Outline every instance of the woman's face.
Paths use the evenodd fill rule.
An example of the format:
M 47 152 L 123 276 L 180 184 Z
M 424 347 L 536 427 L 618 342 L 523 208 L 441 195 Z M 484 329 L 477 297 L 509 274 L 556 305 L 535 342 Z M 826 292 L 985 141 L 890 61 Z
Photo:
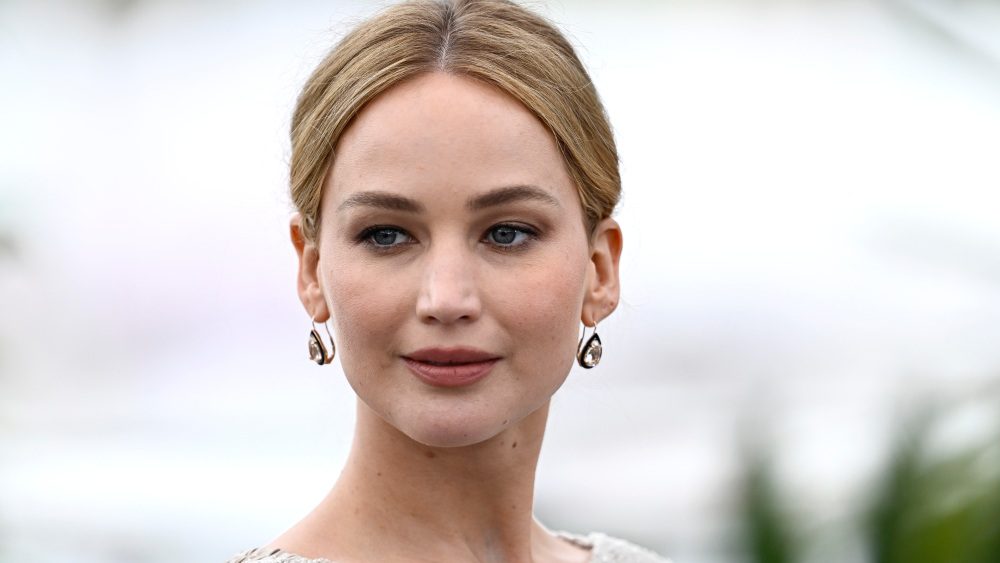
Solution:
M 617 266 L 621 238 L 617 225 L 608 219 L 599 226 L 593 242 L 586 231 L 580 201 L 551 133 L 524 106 L 492 86 L 452 74 L 429 73 L 395 86 L 365 107 L 341 137 L 323 194 L 318 245 L 296 240 L 300 255 L 300 294 L 309 313 L 319 322 L 330 316 L 339 358 L 351 386 L 371 410 L 414 440 L 430 446 L 462 446 L 489 439 L 545 404 L 566 377 L 573 362 L 582 319 L 589 325 L 610 313 L 617 303 Z

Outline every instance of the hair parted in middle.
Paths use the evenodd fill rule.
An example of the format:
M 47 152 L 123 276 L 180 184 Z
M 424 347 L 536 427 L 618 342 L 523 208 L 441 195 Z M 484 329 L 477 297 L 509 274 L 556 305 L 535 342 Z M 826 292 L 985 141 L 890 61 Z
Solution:
M 333 159 L 337 141 L 361 109 L 380 93 L 418 74 L 437 71 L 469 77 L 495 86 L 522 103 L 551 131 L 580 196 L 588 231 L 612 213 L 619 200 L 621 188 L 617 152 L 609 120 L 589 76 L 567 39 L 546 19 L 508 0 L 410 0 L 390 7 L 359 25 L 339 42 L 312 73 L 298 99 L 291 125 L 290 189 L 293 202 L 303 218 L 303 236 L 316 242 L 323 184 Z

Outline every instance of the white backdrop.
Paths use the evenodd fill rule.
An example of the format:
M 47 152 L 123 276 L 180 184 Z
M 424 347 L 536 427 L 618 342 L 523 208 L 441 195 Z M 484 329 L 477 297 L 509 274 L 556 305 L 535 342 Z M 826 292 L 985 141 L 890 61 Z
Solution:
M 625 234 L 623 307 L 601 327 L 606 356 L 599 370 L 575 372 L 555 401 L 537 484 L 537 513 L 551 528 L 619 534 L 685 561 L 724 561 L 740 461 L 737 444 L 747 428 L 758 428 L 775 441 L 781 480 L 816 521 L 834 519 L 856 508 L 900 412 L 920 397 L 963 398 L 997 377 L 1000 358 L 1000 62 L 1000 9 L 990 2 L 694 2 L 566 2 L 532 4 L 556 20 L 576 41 L 611 114 L 621 151 L 625 196 L 619 215 Z M 354 400 L 337 366 L 319 369 L 304 358 L 308 323 L 294 292 L 294 255 L 287 241 L 287 122 L 299 86 L 336 37 L 377 6 L 362 2 L 30 1 L 0 3 L 0 561 L 220 561 L 240 549 L 268 541 L 312 507 L 333 482 L 349 445 Z M 989 429 L 991 420 L 971 415 L 955 436 L 968 439 Z

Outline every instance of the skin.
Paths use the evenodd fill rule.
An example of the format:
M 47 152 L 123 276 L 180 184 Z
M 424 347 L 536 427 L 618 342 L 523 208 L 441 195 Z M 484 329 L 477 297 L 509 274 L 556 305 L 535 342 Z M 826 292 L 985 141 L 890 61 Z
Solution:
M 292 240 L 299 257 L 298 292 L 308 314 L 318 323 L 330 320 L 342 367 L 358 398 L 355 438 L 346 466 L 331 492 L 312 513 L 268 546 L 310 557 L 344 561 L 422 561 L 551 562 L 588 561 L 588 551 L 552 536 L 532 515 L 534 477 L 552 394 L 563 384 L 574 360 L 581 322 L 590 327 L 617 308 L 622 231 L 614 220 L 605 219 L 589 234 L 577 192 L 551 133 L 520 103 L 492 86 L 464 77 L 435 71 L 397 85 L 368 104 L 340 138 L 323 193 L 318 241 L 305 240 L 297 214 L 291 221 Z M 463 388 L 441 388 L 424 383 L 408 370 L 402 357 L 424 347 L 475 347 L 500 358 L 487 377 Z

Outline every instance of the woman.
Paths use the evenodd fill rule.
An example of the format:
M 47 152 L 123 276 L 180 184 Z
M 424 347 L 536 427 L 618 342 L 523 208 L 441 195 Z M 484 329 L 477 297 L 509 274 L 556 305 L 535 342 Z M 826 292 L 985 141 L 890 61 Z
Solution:
M 298 293 L 311 320 L 310 355 L 323 365 L 336 353 L 358 398 L 355 438 L 347 464 L 328 496 L 309 515 L 269 545 L 237 556 L 232 562 L 477 561 L 517 562 L 664 561 L 647 550 L 603 535 L 552 534 L 532 517 L 534 477 L 551 397 L 564 381 L 574 361 L 593 368 L 602 353 L 595 326 L 618 306 L 622 232 L 611 216 L 620 192 L 616 150 L 606 115 L 586 72 L 565 39 L 545 20 L 506 0 L 422 0 L 396 5 L 356 28 L 319 65 L 300 96 L 292 124 L 291 194 L 297 207 L 290 234 L 299 258 Z M 593 331 L 578 342 L 580 323 Z M 332 331 L 315 328 L 329 321 Z

